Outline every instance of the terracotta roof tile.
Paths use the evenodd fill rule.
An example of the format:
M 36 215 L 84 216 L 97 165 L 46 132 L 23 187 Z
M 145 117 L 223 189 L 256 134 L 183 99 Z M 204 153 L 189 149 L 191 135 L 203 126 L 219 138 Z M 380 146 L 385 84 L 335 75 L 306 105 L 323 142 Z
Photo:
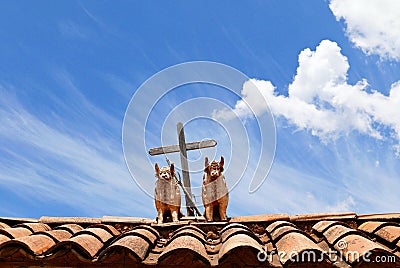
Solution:
M 367 214 L 357 215 L 357 219 L 360 220 L 379 220 L 386 221 L 395 219 L 396 220 L 400 220 L 400 213 L 389 213 L 387 214 Z
M 262 243 L 258 237 L 251 231 L 246 228 L 236 227 L 232 228 L 230 228 L 223 231 L 225 232 L 221 232 L 221 242 L 223 243 L 227 241 L 230 237 L 240 234 L 243 234 L 251 238 L 252 238 L 260 243 Z
M 118 236 L 121 232 L 116 229 L 116 228 L 111 225 L 105 224 L 93 224 L 95 225 L 90 225 L 89 228 L 99 228 L 103 229 L 114 236 Z
M 148 230 L 140 228 L 138 228 L 123 234 L 117 239 L 120 239 L 126 236 L 132 236 L 139 237 L 146 241 L 149 245 L 154 245 L 156 242 L 158 238 L 156 235 Z
M 224 259 L 228 258 L 229 255 L 233 255 L 236 252 L 240 250 L 243 254 L 240 255 L 251 255 L 255 256 L 251 259 L 256 259 L 258 252 L 263 251 L 263 248 L 257 240 L 250 236 L 242 233 L 238 233 L 231 236 L 223 243 L 218 255 L 220 262 L 224 262 Z M 229 230 L 234 230 L 233 228 Z
M 72 236 L 71 233 L 65 230 L 59 229 L 61 230 L 54 230 L 43 232 L 39 232 L 36 234 L 41 234 L 46 235 L 53 239 L 54 241 L 59 242 L 67 240 Z
M 183 226 L 179 228 L 175 231 L 174 230 L 173 236 L 174 236 L 179 233 L 183 232 L 187 230 L 193 230 L 193 231 L 198 233 L 202 240 L 203 238 L 203 241 L 206 235 L 201 229 L 195 226 L 191 225 L 186 225 L 184 226 Z
M 79 223 L 80 225 L 85 224 L 94 224 L 101 223 L 101 219 L 100 218 L 96 218 L 76 217 L 52 217 L 44 216 L 39 219 L 40 224 L 41 223 L 48 224 L 60 224 L 75 223 Z
M 103 216 L 101 219 L 101 223 L 110 224 L 117 223 L 121 223 L 140 224 L 150 224 L 155 222 L 155 220 L 153 219 L 148 218 L 132 217 L 125 217 L 107 216 Z
M 176 232 L 171 236 L 171 240 L 169 241 L 173 241 L 176 238 L 182 236 L 190 236 L 198 239 L 204 244 L 206 241 L 204 233 L 201 230 L 199 231 L 193 228 L 184 228 L 186 229 L 182 229 Z
M 72 234 L 74 234 L 84 229 L 81 226 L 77 224 L 65 224 L 60 226 L 59 226 L 54 229 L 59 230 L 65 230 L 71 233 Z
M 362 260 L 364 256 L 369 256 L 369 254 L 374 253 L 380 252 L 389 255 L 393 255 L 382 247 L 375 243 L 363 237 L 355 234 L 351 234 L 346 236 L 339 241 L 334 245 L 335 249 L 342 253 L 346 258 L 350 264 L 358 263 Z
M 29 229 L 32 233 L 43 231 L 48 231 L 52 229 L 46 224 L 40 223 L 22 223 L 24 224 L 19 224 L 13 227 L 21 227 Z
M 317 267 L 323 266 L 348 267 L 361 263 L 359 259 L 352 257 L 330 261 L 324 253 L 333 250 L 340 253 L 355 252 L 361 256 L 397 256 L 395 265 L 400 266 L 400 214 L 367 216 L 360 220 L 352 212 L 339 214 L 325 214 L 297 215 L 292 217 L 282 214 L 249 216 L 232 218 L 230 222 L 198 222 L 202 218 L 188 217 L 186 221 L 176 223 L 154 224 L 152 219 L 124 217 L 82 218 L 71 218 L 43 217 L 39 220 L 30 219 L 26 221 L 14 218 L 0 218 L 0 263 L 10 266 L 71 266 L 78 267 L 157 266 L 208 267 L 212 266 L 231 267 L 237 266 L 264 267 L 307 267 L 311 265 Z M 260 252 L 267 252 L 271 256 L 261 263 L 257 258 Z M 322 262 L 315 263 L 308 257 L 314 255 L 322 257 Z M 300 260 L 304 253 L 307 258 Z M 341 247 L 345 242 L 346 248 Z
M 305 252 L 312 254 L 311 251 L 318 258 L 322 255 L 325 259 L 328 257 L 323 255 L 323 251 L 316 243 L 309 238 L 303 234 L 296 232 L 290 232 L 285 235 L 276 242 L 277 249 L 280 254 L 280 259 L 283 265 L 292 262 L 298 258 L 301 263 L 300 256 Z M 307 260 L 312 262 L 312 259 Z M 308 255 L 309 254 L 303 254 Z
M 254 222 L 271 222 L 280 220 L 281 221 L 288 221 L 289 219 L 289 215 L 287 214 L 268 214 L 264 215 L 258 215 L 246 216 L 242 216 L 234 217 L 229 220 L 230 223 L 240 223 L 247 222 L 245 223 Z
M 349 220 L 356 219 L 357 215 L 353 212 L 347 212 L 343 213 L 331 213 L 311 214 L 307 214 L 290 216 L 290 220 L 291 222 L 302 221 L 311 221 L 332 220 Z
M 250 231 L 250 230 L 246 225 L 238 223 L 231 223 L 227 225 L 220 230 L 220 233 L 222 233 L 232 228 L 242 228 Z
M 292 232 L 298 232 L 302 233 L 302 231 L 295 227 L 291 226 L 283 226 L 278 228 L 277 228 L 269 234 L 271 234 L 271 236 L 272 240 L 276 241 L 278 240 L 285 235 Z
M 333 245 L 334 244 L 343 237 L 348 235 L 351 234 L 359 234 L 359 231 L 358 231 L 342 225 L 333 225 L 324 232 L 323 234 L 326 238 L 329 244 Z
M 400 240 L 400 228 L 399 226 L 395 226 L 391 225 L 389 226 L 385 226 L 376 231 L 375 234 L 385 240 L 391 243 L 395 243 Z
M 334 225 L 338 225 L 342 224 L 336 221 L 319 221 L 311 228 L 318 233 L 322 233 L 326 231 L 326 230 Z
M 12 228 L 0 229 L 0 234 L 2 234 L 9 237 L 10 238 L 17 238 L 27 236 L 33 233 L 32 232 L 32 231 L 26 228 L 22 227 L 15 227 L 17 228 Z
M 74 234 L 72 238 L 76 237 L 81 236 L 84 234 L 86 234 L 97 238 L 97 239 L 103 243 L 105 243 L 114 236 L 107 231 L 101 228 L 87 228 L 85 229 L 80 231 L 75 234 Z
M 10 240 L 4 243 L 0 246 L 0 250 L 7 247 L 12 248 L 22 248 L 29 253 L 33 254 L 34 255 L 39 255 L 45 252 L 52 247 L 56 245 L 55 241 L 51 238 L 45 235 L 35 234 L 36 235 L 27 236 L 16 239 Z
M 70 239 L 66 241 L 61 242 L 57 245 L 64 246 L 68 246 L 73 248 L 79 252 L 79 253 L 83 253 L 82 256 L 89 259 L 94 258 L 94 257 L 104 245 L 101 240 L 97 238 L 97 237 L 90 234 L 80 234 L 80 235 L 73 237 Z
M 0 229 L 10 228 L 10 226 L 4 223 L 1 223 L 0 221 Z
M 209 258 L 204 245 L 199 239 L 191 236 L 179 236 L 172 240 L 168 245 L 159 258 L 159 263 L 164 264 L 168 263 L 170 265 L 178 265 L 184 263 L 190 263 L 191 261 L 184 260 L 183 257 L 184 256 L 190 259 L 196 259 L 200 260 L 203 264 L 210 264 Z
M 373 233 L 378 229 L 388 223 L 384 222 L 378 221 L 367 221 L 369 222 L 365 222 L 358 227 L 358 229 L 368 233 Z
M 12 238 L 9 238 L 9 237 L 2 234 L 0 234 L 0 244 L 4 243 L 5 242 L 10 240 Z
M 119 250 L 126 250 L 130 252 L 135 260 L 142 261 L 145 257 L 149 251 L 150 245 L 149 241 L 140 236 L 136 235 L 138 232 L 132 232 L 128 235 L 124 236 L 113 243 L 102 252 L 99 257 L 99 260 L 103 260 L 110 257 L 115 252 Z
M 270 233 L 274 231 L 274 230 L 283 226 L 290 226 L 294 227 L 296 226 L 292 223 L 285 221 L 277 221 L 267 226 L 266 231 Z

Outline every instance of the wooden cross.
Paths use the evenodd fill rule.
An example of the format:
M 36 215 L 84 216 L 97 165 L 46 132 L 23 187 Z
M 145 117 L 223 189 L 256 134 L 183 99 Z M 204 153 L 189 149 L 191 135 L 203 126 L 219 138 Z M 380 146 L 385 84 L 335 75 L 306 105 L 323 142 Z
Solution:
M 195 150 L 205 148 L 215 147 L 218 143 L 214 140 L 205 140 L 200 142 L 196 142 L 186 143 L 184 133 L 183 125 L 180 121 L 177 125 L 178 140 L 179 144 L 175 145 L 153 148 L 149 150 L 149 154 L 153 156 L 156 155 L 172 153 L 176 152 L 180 152 L 180 157 L 182 170 L 183 182 L 184 187 L 183 188 L 185 195 L 185 199 L 187 210 L 188 216 L 193 216 L 195 207 L 191 197 L 192 196 L 191 189 L 189 172 L 187 156 L 187 151 L 191 150 Z

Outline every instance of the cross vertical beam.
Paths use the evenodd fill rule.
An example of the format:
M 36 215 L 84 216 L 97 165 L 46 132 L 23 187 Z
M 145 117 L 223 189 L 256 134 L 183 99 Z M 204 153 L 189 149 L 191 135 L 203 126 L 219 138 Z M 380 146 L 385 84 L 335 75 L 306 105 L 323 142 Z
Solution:
M 185 195 L 185 199 L 187 207 L 187 214 L 188 216 L 192 216 L 194 215 L 192 199 L 188 198 L 192 196 L 191 190 L 190 179 L 188 163 L 187 156 L 186 142 L 185 140 L 184 129 L 183 125 L 180 121 L 177 125 L 178 138 L 180 154 L 181 165 L 182 169 L 183 183 L 184 187 L 186 190 L 189 196 Z

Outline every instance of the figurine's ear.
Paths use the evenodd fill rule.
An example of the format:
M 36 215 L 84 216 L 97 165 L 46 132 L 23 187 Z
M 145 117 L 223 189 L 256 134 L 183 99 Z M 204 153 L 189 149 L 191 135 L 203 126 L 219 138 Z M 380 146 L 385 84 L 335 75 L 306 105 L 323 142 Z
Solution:
M 209 162 L 209 160 L 207 156 L 205 158 L 205 165 L 204 172 L 208 172 Z
M 159 168 L 158 163 L 155 163 L 155 170 L 158 175 L 160 173 L 160 169 Z
M 174 163 L 171 163 L 170 170 L 172 177 L 174 174 Z

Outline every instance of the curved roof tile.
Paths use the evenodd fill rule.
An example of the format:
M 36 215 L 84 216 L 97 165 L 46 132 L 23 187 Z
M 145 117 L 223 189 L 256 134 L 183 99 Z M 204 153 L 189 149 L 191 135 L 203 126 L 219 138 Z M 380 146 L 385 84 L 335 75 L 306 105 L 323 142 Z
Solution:
M 292 232 L 296 232 L 303 233 L 302 231 L 295 227 L 291 226 L 282 226 L 273 230 L 270 234 L 273 241 L 277 241 L 278 240 L 285 235 Z
M 334 244 L 343 237 L 347 235 L 354 234 L 360 235 L 360 232 L 358 231 L 342 225 L 335 225 L 330 227 L 323 233 L 329 244 L 333 245 Z
M 71 233 L 72 234 L 74 234 L 84 229 L 84 228 L 77 224 L 63 224 L 65 225 L 61 225 L 55 228 L 56 230 L 60 229 L 65 230 Z
M 0 234 L 4 235 L 10 238 L 17 238 L 30 235 L 33 232 L 28 229 L 23 227 L 15 227 L 17 228 L 12 228 L 0 229 Z
M 322 249 L 313 241 L 308 237 L 301 233 L 297 232 L 291 232 L 286 234 L 276 242 L 276 247 L 278 251 L 282 264 L 286 264 L 288 262 L 292 262 L 292 260 L 297 258 L 302 254 L 307 255 L 303 253 L 305 252 L 311 254 L 312 252 L 316 253 L 316 257 L 320 258 L 322 255 L 324 259 L 328 258 L 324 254 Z M 301 258 L 301 261 L 306 262 L 313 262 L 313 259 L 307 259 Z
M 71 237 L 73 238 L 78 237 L 84 234 L 85 234 L 96 237 L 99 240 L 103 243 L 106 243 L 109 239 L 113 238 L 113 234 L 112 236 L 109 232 L 102 228 L 86 228 L 76 233 Z
M 9 238 L 9 237 L 2 234 L 0 234 L 0 245 L 5 242 L 10 240 L 12 238 Z
M 61 230 L 54 230 L 43 232 L 38 232 L 35 234 L 40 234 L 48 236 L 54 240 L 54 241 L 59 242 L 67 240 L 72 236 L 68 231 L 60 229 Z
M 343 238 L 334 245 L 334 248 L 340 252 L 341 252 L 345 259 L 351 264 L 357 263 L 361 261 L 365 257 L 371 257 L 370 254 L 373 253 L 383 253 L 386 255 L 394 255 L 379 245 L 368 239 L 359 235 L 355 234 L 349 234 Z
M 32 236 L 27 236 L 16 239 L 10 240 L 4 243 L 0 246 L 0 250 L 7 247 L 12 248 L 12 247 L 17 248 L 22 248 L 26 250 L 29 254 L 35 255 L 39 255 L 45 252 L 56 244 L 54 240 L 51 238 L 45 235 L 30 235 Z
M 120 233 L 116 228 L 111 225 L 103 224 L 95 224 L 88 227 L 91 228 L 100 228 L 105 230 L 109 233 L 114 236 L 116 236 L 120 235 Z
M 59 251 L 61 251 L 64 249 L 74 249 L 82 258 L 87 259 L 93 259 L 99 251 L 104 245 L 98 238 L 92 235 L 88 234 L 80 234 L 80 235 L 73 237 L 68 240 L 60 242 L 54 247 L 50 251 L 58 257 L 58 254 L 55 254 Z
M 155 229 L 150 226 L 146 225 L 139 225 L 135 227 L 134 226 L 133 230 L 140 229 L 148 230 L 148 231 L 152 233 L 157 237 L 161 236 L 160 235 L 160 233 Z
M 135 258 L 135 259 L 139 261 L 143 261 L 146 256 L 147 255 L 150 248 L 150 244 L 144 239 L 142 237 L 131 234 L 132 235 L 128 235 L 124 236 L 116 241 L 102 252 L 101 252 L 99 256 L 99 260 L 102 260 L 106 258 L 111 255 L 111 253 L 118 250 L 123 249 L 130 251 Z
M 378 221 L 368 221 L 370 222 L 365 222 L 358 227 L 358 229 L 368 233 L 373 233 L 377 230 L 388 223 L 384 222 Z
M 181 231 L 176 232 L 171 236 L 171 240 L 169 241 L 173 241 L 175 238 L 183 236 L 190 236 L 194 237 L 198 239 L 203 243 L 207 242 L 206 241 L 205 237 L 204 232 L 197 230 L 193 228 L 187 228 L 183 229 L 179 230 Z
M 158 238 L 154 233 L 146 229 L 138 228 L 121 235 L 120 238 L 121 238 L 125 236 L 136 236 L 140 237 L 145 240 L 151 245 L 154 245 Z
M 163 262 L 169 257 L 176 253 L 184 251 L 185 252 L 195 256 L 205 264 L 210 264 L 209 258 L 204 245 L 200 239 L 190 236 L 178 236 L 170 242 L 162 253 L 159 258 L 159 263 Z M 177 256 L 176 254 L 172 259 Z M 171 262 L 175 262 L 173 259 Z
M 335 225 L 341 225 L 346 227 L 350 227 L 348 225 L 342 222 L 336 221 L 322 221 L 318 222 L 311 228 L 318 233 L 322 233 L 324 232 L 331 227 Z
M 24 223 L 13 226 L 15 227 L 21 227 L 29 229 L 32 233 L 43 231 L 48 231 L 52 230 L 47 224 L 39 223 Z
M 269 225 L 268 226 L 266 229 L 267 232 L 270 233 L 274 231 L 276 229 L 283 226 L 289 226 L 296 227 L 293 223 L 285 221 L 276 221 Z
M 391 243 L 395 243 L 400 240 L 400 227 L 398 226 L 388 225 L 390 226 L 385 226 L 376 231 L 375 232 L 376 235 L 385 240 Z
M 206 236 L 205 232 L 202 231 L 199 227 L 192 225 L 185 225 L 181 227 L 176 230 L 175 230 L 173 234 L 179 233 L 180 232 L 184 230 L 189 230 L 187 229 L 193 230 L 199 233 L 204 237 Z
M 0 222 L 0 229 L 10 228 L 10 226 L 4 223 Z
M 229 224 L 223 228 L 220 232 L 221 234 L 225 232 L 226 231 L 227 231 L 232 228 L 240 228 L 245 229 L 249 231 L 251 230 L 245 225 L 238 223 L 231 223 Z
M 252 248 L 250 249 L 257 252 L 262 251 L 263 251 L 263 249 L 262 245 L 251 236 L 248 235 L 243 233 L 239 233 L 232 236 L 231 236 L 224 242 L 223 243 L 221 248 L 219 252 L 219 259 L 223 261 L 224 257 L 232 251 L 238 248 Z
M 260 240 L 253 232 L 246 228 L 247 229 L 245 229 L 241 227 L 234 227 L 236 228 L 231 228 L 227 230 L 221 234 L 221 242 L 223 243 L 231 237 L 240 234 L 244 234 L 252 238 L 258 242 L 258 243 L 262 243 Z

